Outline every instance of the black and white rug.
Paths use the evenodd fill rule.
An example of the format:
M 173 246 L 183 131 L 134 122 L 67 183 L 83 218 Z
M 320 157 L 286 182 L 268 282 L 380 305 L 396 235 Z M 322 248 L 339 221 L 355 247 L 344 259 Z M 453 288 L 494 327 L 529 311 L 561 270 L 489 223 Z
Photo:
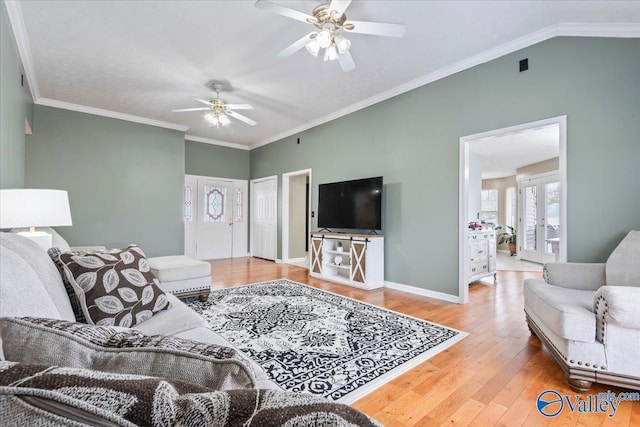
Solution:
M 291 281 L 283 279 L 226 289 L 213 290 L 207 302 L 189 300 L 188 305 L 205 318 L 211 328 L 263 367 L 273 381 L 288 391 L 305 392 L 345 403 L 350 403 L 464 338 L 466 333 L 384 309 Z

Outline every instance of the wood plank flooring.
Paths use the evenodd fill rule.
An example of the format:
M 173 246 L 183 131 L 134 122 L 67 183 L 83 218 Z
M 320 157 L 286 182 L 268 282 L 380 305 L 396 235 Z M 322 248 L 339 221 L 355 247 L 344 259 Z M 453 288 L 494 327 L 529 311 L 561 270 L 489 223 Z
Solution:
M 566 408 L 555 418 L 545 418 L 536 411 L 536 397 L 544 390 L 553 389 L 562 394 L 576 395 L 567 385 L 562 371 L 536 337 L 531 335 L 526 325 L 523 312 L 522 281 L 529 277 L 542 277 L 540 272 L 498 272 L 497 283 L 493 286 L 471 284 L 469 294 L 470 302 L 466 305 L 454 304 L 389 289 L 366 291 L 309 277 L 307 269 L 253 258 L 209 261 L 212 266 L 213 288 L 223 288 L 276 279 L 285 278 L 471 333 L 465 339 L 362 398 L 352 405 L 390 427 L 433 426 L 585 426 L 640 426 L 640 402 L 622 402 L 613 418 L 605 414 L 573 413 Z M 615 387 L 596 385 L 588 392 L 594 394 L 610 390 L 617 393 L 625 391 Z

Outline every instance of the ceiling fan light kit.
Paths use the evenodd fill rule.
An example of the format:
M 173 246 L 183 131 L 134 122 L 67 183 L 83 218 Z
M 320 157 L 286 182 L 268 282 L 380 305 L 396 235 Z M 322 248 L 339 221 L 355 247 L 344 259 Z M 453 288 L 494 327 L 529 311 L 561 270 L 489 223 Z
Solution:
M 355 64 L 349 52 L 352 43 L 340 32 L 343 30 L 348 32 L 391 37 L 403 37 L 405 32 L 405 26 L 400 24 L 393 24 L 358 21 L 348 21 L 344 12 L 352 0 L 333 0 L 329 3 L 318 6 L 313 10 L 312 16 L 267 0 L 256 0 L 255 7 L 263 9 L 293 19 L 314 25 L 318 30 L 301 38 L 277 54 L 276 57 L 286 57 L 291 55 L 304 47 L 316 58 L 320 50 L 325 48 L 324 61 L 332 61 L 337 59 L 343 71 L 347 72 L 355 68 Z
M 209 112 L 203 116 L 209 126 L 218 129 L 231 123 L 229 116 L 248 124 L 254 126 L 257 122 L 232 110 L 241 109 L 254 109 L 250 104 L 230 104 L 219 97 L 222 90 L 222 85 L 218 83 L 213 83 L 212 88 L 216 93 L 216 98 L 209 100 L 198 98 L 193 98 L 197 101 L 206 105 L 206 107 L 194 108 L 190 108 L 171 110 L 174 112 L 207 111 Z

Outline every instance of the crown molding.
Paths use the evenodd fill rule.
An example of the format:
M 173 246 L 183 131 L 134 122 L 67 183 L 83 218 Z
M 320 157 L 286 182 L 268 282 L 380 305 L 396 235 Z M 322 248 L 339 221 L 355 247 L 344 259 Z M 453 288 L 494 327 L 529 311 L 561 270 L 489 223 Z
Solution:
M 464 60 L 433 72 L 322 117 L 273 136 L 249 146 L 245 145 L 190 135 L 184 137 L 189 140 L 244 150 L 251 150 L 269 144 L 352 113 L 467 69 L 498 58 L 557 36 L 640 38 L 640 23 L 600 24 L 560 23 L 550 26 Z M 45 98 L 41 98 L 31 51 L 20 2 L 15 0 L 5 0 L 4 2 L 32 97 L 35 104 L 48 106 L 103 116 L 186 132 L 187 126 L 91 107 Z
M 40 98 L 39 86 L 37 82 L 34 64 L 23 16 L 21 7 L 19 1 L 7 0 L 4 2 L 7 13 L 14 36 L 18 50 L 32 98 L 34 102 Z
M 251 149 L 257 148 L 311 128 L 328 122 L 415 89 L 459 72 L 492 60 L 556 36 L 558 31 L 555 25 L 543 29 L 466 59 L 417 78 L 413 80 L 383 92 L 311 122 L 306 123 L 289 131 L 277 135 L 268 139 L 252 145 Z
M 552 38 L 562 36 L 631 38 L 640 37 L 640 24 L 636 23 L 620 24 L 594 24 L 563 23 L 547 27 L 476 55 L 459 62 L 425 75 L 342 109 L 259 142 L 250 146 L 250 149 L 258 148 L 344 116 L 433 82 L 517 51 Z
M 44 98 L 39 98 L 34 104 L 58 108 L 85 113 L 138 123 L 185 132 L 189 127 L 168 122 L 160 121 L 143 117 L 126 114 L 87 106 Z
M 250 149 L 249 146 L 241 144 L 224 141 L 207 138 L 186 134 L 185 136 L 185 140 L 221 146 L 248 151 Z
M 558 36 L 594 37 L 630 38 L 636 38 L 640 37 L 640 23 L 625 23 L 605 24 L 589 23 L 591 24 L 577 23 L 560 23 L 558 26 Z

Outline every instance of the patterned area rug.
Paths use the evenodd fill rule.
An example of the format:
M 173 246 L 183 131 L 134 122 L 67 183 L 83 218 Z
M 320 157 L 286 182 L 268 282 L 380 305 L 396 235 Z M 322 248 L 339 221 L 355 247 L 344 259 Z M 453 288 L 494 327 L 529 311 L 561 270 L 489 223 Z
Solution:
M 464 338 L 466 333 L 404 315 L 294 282 L 283 279 L 232 288 L 212 291 L 208 301 L 203 303 L 194 299 L 187 301 L 190 307 L 207 319 L 209 326 L 263 367 L 272 379 L 285 390 L 310 393 L 345 403 L 350 403 Z

